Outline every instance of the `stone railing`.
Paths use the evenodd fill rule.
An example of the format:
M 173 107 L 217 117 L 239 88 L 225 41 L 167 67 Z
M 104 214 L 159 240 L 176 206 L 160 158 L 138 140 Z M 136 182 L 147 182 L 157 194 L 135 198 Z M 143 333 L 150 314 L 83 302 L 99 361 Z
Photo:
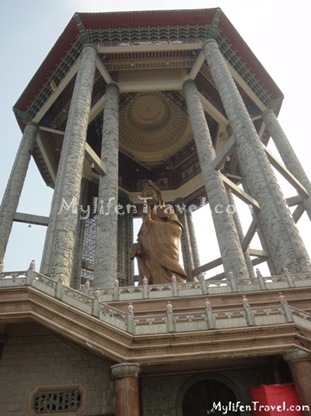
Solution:
M 181 332 L 214 330 L 254 326 L 263 326 L 276 325 L 288 323 L 296 323 L 306 328 L 311 329 L 311 315 L 307 313 L 291 308 L 286 301 L 282 300 L 277 304 L 267 307 L 261 307 L 251 308 L 244 296 L 241 303 L 244 305 L 238 309 L 222 310 L 218 309 L 213 311 L 211 307 L 202 307 L 202 310 L 190 313 L 174 313 L 172 305 L 169 302 L 162 314 L 144 315 L 140 315 L 136 316 L 132 305 L 130 311 L 125 314 L 125 327 L 127 331 L 136 335 L 157 334 L 162 333 Z
M 275 289 L 280 290 L 291 288 L 296 288 L 308 286 L 311 287 L 311 274 L 301 274 L 291 275 L 285 270 L 284 274 L 264 277 L 259 274 L 256 278 L 242 279 L 237 279 L 230 273 L 226 279 L 220 280 L 203 280 L 194 282 L 178 283 L 173 281 L 169 284 L 164 284 L 152 285 L 144 284 L 136 286 L 119 286 L 117 280 L 114 287 L 100 290 L 100 297 L 103 301 L 107 302 L 119 300 L 122 301 L 130 301 L 146 299 L 154 299 L 178 297 L 201 295 L 209 295 L 242 292 L 258 291 Z M 89 294 L 92 296 L 96 290 L 82 285 L 81 291 Z
M 290 307 L 282 294 L 274 306 L 251 308 L 245 296 L 241 296 L 241 307 L 230 310 L 212 309 L 209 300 L 203 300 L 202 307 L 193 312 L 174 312 L 172 303 L 175 297 L 235 292 L 261 290 L 259 283 L 252 280 L 236 280 L 237 287 L 230 280 L 213 282 L 205 281 L 181 284 L 174 282 L 167 285 L 144 285 L 132 287 L 119 287 L 117 283 L 114 288 L 103 290 L 93 289 L 86 287 L 78 291 L 63 285 L 62 278 L 57 281 L 30 268 L 27 272 L 0 272 L 0 289 L 6 287 L 30 286 L 40 291 L 122 330 L 139 335 L 146 334 L 193 331 L 233 328 L 261 325 L 283 324 L 290 322 L 294 322 L 303 327 L 311 329 L 311 316 L 306 312 Z M 264 289 L 282 289 L 292 287 L 310 286 L 310 275 L 296 275 L 292 276 L 280 275 L 282 276 L 263 277 L 262 282 Z M 142 299 L 160 299 L 163 298 L 163 313 L 151 314 L 144 313 L 136 314 L 131 301 Z M 129 302 L 128 311 L 123 312 L 106 303 L 120 299 Z
M 117 280 L 113 288 L 101 289 L 92 288 L 90 283 L 82 286 L 79 291 L 73 289 L 65 286 L 63 290 L 67 296 L 82 299 L 84 294 L 88 298 L 100 297 L 101 301 L 105 302 L 120 301 L 131 301 L 147 299 L 156 299 L 203 295 L 208 295 L 247 292 L 267 290 L 281 290 L 289 288 L 311 287 L 311 274 L 298 274 L 292 275 L 285 270 L 284 274 L 264 277 L 259 275 L 255 278 L 241 279 L 237 279 L 229 271 L 228 278 L 221 280 L 203 280 L 194 282 L 178 283 L 174 280 L 170 283 L 166 284 L 150 285 L 146 283 L 136 286 L 120 286 Z M 30 280 L 34 280 L 33 286 L 39 289 L 51 294 L 59 282 L 30 268 L 26 271 L 0 272 L 0 287 L 15 286 L 29 284 Z

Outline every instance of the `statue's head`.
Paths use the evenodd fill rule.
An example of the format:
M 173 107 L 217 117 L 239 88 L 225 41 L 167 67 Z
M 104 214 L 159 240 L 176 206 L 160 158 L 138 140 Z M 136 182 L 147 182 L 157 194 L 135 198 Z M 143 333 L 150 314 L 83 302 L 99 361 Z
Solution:
M 146 180 L 143 182 L 142 197 L 145 198 L 151 198 L 147 200 L 147 204 L 150 206 L 158 205 L 162 205 L 163 203 L 161 193 L 157 186 L 150 180 Z

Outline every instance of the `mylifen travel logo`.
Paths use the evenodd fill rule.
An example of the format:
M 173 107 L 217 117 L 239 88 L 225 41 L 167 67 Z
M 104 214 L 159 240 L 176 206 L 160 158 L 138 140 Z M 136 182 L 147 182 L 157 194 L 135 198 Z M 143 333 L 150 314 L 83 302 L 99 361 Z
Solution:
M 116 203 L 116 198 L 110 197 L 107 201 L 94 197 L 91 205 L 84 206 L 78 203 L 76 198 L 74 198 L 69 202 L 63 198 L 58 214 L 58 215 L 65 211 L 69 211 L 75 214 L 79 214 L 81 220 L 86 220 L 94 215 L 109 215 L 113 214 L 117 215 L 134 214 L 138 214 L 138 207 L 134 204 L 126 204 Z M 153 206 L 152 212 L 157 213 L 158 210 L 162 210 L 165 214 L 182 214 L 187 212 L 191 213 L 206 205 L 207 201 L 205 197 L 201 197 L 199 200 L 199 204 L 166 204 L 167 203 Z M 235 205 L 227 204 L 221 204 L 219 203 L 211 209 L 217 214 L 228 213 L 233 215 L 236 211 Z M 148 207 L 148 201 L 152 198 L 139 196 L 138 198 L 142 201 L 142 212 L 146 214 L 149 212 Z
M 219 401 L 220 402 L 214 402 L 212 408 L 205 413 L 208 415 L 217 415 L 221 414 L 224 415 L 241 412 L 250 412 L 255 411 L 270 414 L 268 413 L 272 411 L 280 413 L 280 415 L 285 412 L 310 411 L 310 405 L 298 405 L 288 404 L 285 400 L 280 403 L 275 405 L 262 404 L 258 401 L 253 401 L 249 404 L 244 404 L 239 401 L 235 402 L 229 402 L 225 404 Z

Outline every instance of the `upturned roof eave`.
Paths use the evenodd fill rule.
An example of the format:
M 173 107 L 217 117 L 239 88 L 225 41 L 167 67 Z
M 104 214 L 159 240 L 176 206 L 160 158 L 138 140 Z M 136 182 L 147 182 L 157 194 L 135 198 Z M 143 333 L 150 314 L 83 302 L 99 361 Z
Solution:
M 25 112 L 46 81 L 52 76 L 53 71 L 65 56 L 67 52 L 79 36 L 79 30 L 76 17 L 78 16 L 84 27 L 88 32 L 100 27 L 116 27 L 125 28 L 141 26 L 189 25 L 198 24 L 211 24 L 216 12 L 221 9 L 211 9 L 169 10 L 122 12 L 94 13 L 77 13 L 73 16 L 56 42 L 36 72 L 15 104 L 14 109 L 21 112 Z M 221 10 L 221 16 L 219 22 L 219 28 L 221 33 L 237 52 L 268 91 L 273 99 L 281 102 L 283 98 L 283 94 L 271 77 L 223 12 Z

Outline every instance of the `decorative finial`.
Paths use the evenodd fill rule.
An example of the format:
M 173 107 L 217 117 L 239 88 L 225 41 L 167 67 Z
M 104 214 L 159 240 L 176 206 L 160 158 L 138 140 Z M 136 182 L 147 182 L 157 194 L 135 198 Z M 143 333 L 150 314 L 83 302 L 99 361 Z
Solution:
M 256 268 L 256 276 L 258 277 L 262 277 L 261 270 L 260 272 L 259 268 Z
M 172 303 L 171 305 L 170 301 L 168 301 L 166 307 L 166 309 L 167 313 L 171 313 L 173 311 L 172 307 Z
M 279 300 L 281 304 L 287 304 L 287 302 L 285 298 L 285 297 L 281 291 L 279 294 Z
M 249 307 L 250 306 L 248 300 L 244 294 L 242 298 L 243 306 L 245 307 Z
M 30 270 L 35 270 L 35 260 L 31 260 L 29 267 Z
M 88 280 L 86 280 L 85 284 L 85 288 L 89 289 L 90 287 L 90 281 Z

